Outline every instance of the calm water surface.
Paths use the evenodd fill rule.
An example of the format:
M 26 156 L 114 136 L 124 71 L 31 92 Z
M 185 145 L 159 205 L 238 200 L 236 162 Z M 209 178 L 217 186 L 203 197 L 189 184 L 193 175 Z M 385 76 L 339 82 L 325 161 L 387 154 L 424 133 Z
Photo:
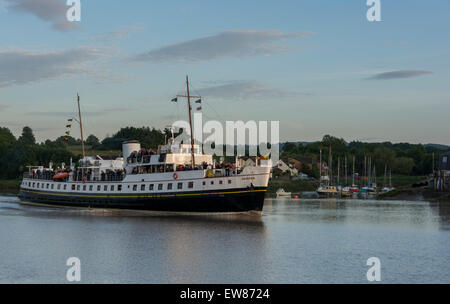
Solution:
M 450 283 L 450 204 L 435 204 L 424 202 L 355 200 L 310 200 L 266 199 L 264 216 L 260 219 L 245 216 L 223 217 L 143 217 L 117 216 L 86 211 L 45 208 L 20 205 L 15 196 L 0 196 L 0 283 L 66 283 L 66 259 L 77 256 L 81 261 L 82 283 L 367 283 L 366 274 L 369 267 L 365 264 L 369 257 L 378 257 L 381 261 L 381 275 L 383 283 Z

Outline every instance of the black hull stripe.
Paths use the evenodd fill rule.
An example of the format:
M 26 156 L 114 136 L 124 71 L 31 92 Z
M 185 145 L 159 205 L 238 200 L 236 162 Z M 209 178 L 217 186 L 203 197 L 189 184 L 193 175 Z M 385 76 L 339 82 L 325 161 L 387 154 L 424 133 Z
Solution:
M 71 197 L 96 198 L 141 198 L 162 197 L 160 198 L 169 197 L 175 197 L 192 196 L 215 195 L 238 194 L 243 193 L 266 192 L 266 189 L 249 190 L 235 191 L 213 192 L 202 192 L 188 193 L 166 194 L 157 194 L 157 193 L 137 195 L 100 195 L 80 194 L 62 193 L 46 192 L 26 190 L 22 189 L 21 192 L 42 195 L 58 196 Z
M 76 195 L 65 193 L 55 193 L 21 190 L 19 196 L 24 203 L 31 202 L 35 203 L 61 207 L 71 207 L 130 210 L 173 212 L 202 213 L 222 213 L 256 211 L 261 212 L 263 209 L 266 188 L 261 188 L 257 189 L 233 189 L 233 191 L 223 192 L 208 192 L 186 193 L 171 194 L 125 195 L 120 196 L 114 195 Z

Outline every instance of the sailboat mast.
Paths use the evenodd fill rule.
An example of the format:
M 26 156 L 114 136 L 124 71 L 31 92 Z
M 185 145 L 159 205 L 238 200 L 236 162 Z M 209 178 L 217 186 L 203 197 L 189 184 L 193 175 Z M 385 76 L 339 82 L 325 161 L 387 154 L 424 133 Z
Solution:
M 338 169 L 337 182 L 338 187 L 340 184 L 340 157 L 338 157 Z
M 192 169 L 194 169 L 195 165 L 194 143 L 193 130 L 192 120 L 192 116 L 191 114 L 192 110 L 190 100 L 189 81 L 188 76 L 186 76 L 187 94 L 188 105 L 189 117 L 190 130 L 191 138 L 191 149 L 192 165 Z
M 332 186 L 332 157 L 331 146 L 330 144 L 329 153 L 329 185 L 331 184 Z
M 319 168 L 320 166 L 319 171 L 319 183 L 321 186 L 322 178 L 321 180 L 322 174 L 322 151 L 320 148 L 320 161 Z
M 352 186 L 356 185 L 355 184 L 354 180 L 355 176 L 355 156 L 353 156 L 353 167 L 352 182 Z
M 347 166 L 347 154 L 345 157 L 345 185 L 348 186 L 348 181 Z
M 85 152 L 84 139 L 83 132 L 82 119 L 80 107 L 80 97 L 77 93 L 78 110 L 79 118 L 80 130 L 81 136 L 82 150 L 83 160 L 85 157 Z

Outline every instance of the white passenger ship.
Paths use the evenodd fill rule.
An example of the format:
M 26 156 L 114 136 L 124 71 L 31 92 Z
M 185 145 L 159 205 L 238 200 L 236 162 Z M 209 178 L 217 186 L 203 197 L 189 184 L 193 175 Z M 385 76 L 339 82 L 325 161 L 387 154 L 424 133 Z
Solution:
M 77 166 L 73 164 L 65 168 L 62 166 L 58 169 L 39 167 L 31 167 L 21 183 L 19 196 L 23 202 L 54 206 L 151 211 L 177 213 L 231 213 L 255 211 L 259 215 L 262 211 L 272 165 L 271 160 L 266 157 L 257 157 L 256 166 L 240 167 L 237 157 L 235 163 L 226 165 L 215 163 L 212 156 L 201 153 L 200 147 L 191 140 L 191 144 L 175 143 L 172 138 L 168 144 L 159 147 L 156 153 L 141 149 L 140 143 L 136 141 L 124 141 L 122 149 L 123 157 L 113 160 L 105 160 L 98 156 L 93 157 L 85 156 L 80 160 Z M 191 112 L 189 90 L 187 96 L 190 118 Z M 79 110 L 80 128 L 82 133 L 81 114 Z

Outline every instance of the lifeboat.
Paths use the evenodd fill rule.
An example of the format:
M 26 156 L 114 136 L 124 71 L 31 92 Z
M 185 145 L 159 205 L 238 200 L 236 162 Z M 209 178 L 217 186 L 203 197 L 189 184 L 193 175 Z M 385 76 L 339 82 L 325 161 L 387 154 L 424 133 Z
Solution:
M 58 173 L 52 178 L 55 180 L 64 179 L 69 177 L 69 173 L 65 172 L 61 172 L 63 173 Z

